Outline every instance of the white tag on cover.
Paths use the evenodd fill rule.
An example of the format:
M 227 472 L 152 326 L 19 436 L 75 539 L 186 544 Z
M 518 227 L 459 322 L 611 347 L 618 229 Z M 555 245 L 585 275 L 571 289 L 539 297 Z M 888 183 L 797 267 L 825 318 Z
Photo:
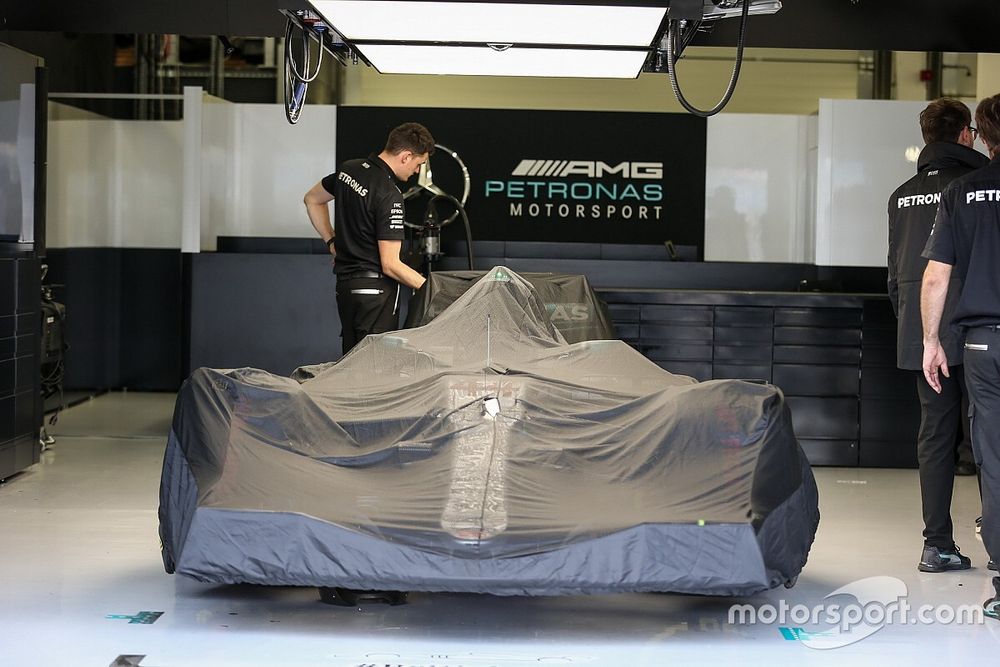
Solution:
M 497 397 L 490 397 L 485 399 L 484 400 L 484 411 L 491 419 L 495 419 L 496 415 L 500 414 L 500 403 Z

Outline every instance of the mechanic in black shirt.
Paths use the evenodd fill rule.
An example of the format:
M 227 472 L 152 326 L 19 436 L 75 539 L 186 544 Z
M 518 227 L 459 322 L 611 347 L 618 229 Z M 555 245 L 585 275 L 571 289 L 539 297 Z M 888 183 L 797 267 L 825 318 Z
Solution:
M 920 285 L 927 260 L 921 256 L 933 225 L 942 189 L 956 178 L 988 164 L 988 158 L 972 148 L 975 140 L 970 110 L 963 102 L 948 98 L 932 101 L 920 114 L 919 121 L 925 145 L 918 158 L 918 173 L 895 190 L 888 201 L 888 293 L 897 318 L 897 367 L 914 372 L 921 409 L 921 418 L 917 442 L 917 452 L 924 531 L 924 545 L 918 569 L 927 573 L 970 568 L 971 560 L 960 553 L 954 543 L 951 509 L 954 482 L 957 435 L 965 422 L 963 406 L 965 391 L 964 380 L 960 371 L 942 381 L 942 392 L 937 394 L 926 382 L 921 374 L 923 351 L 920 311 Z M 941 343 L 950 359 L 958 360 L 962 340 L 946 326 L 940 333 Z M 945 308 L 946 316 L 954 306 L 961 285 L 956 274 L 951 276 Z
M 435 142 L 429 131 L 419 123 L 405 123 L 392 130 L 381 153 L 366 158 L 345 161 L 336 172 L 325 177 L 305 194 L 304 201 L 310 221 L 335 257 L 336 292 L 338 311 L 342 325 L 342 344 L 344 356 L 368 334 L 379 333 L 398 329 L 399 284 L 415 289 L 423 285 L 426 278 L 401 261 L 400 253 L 404 232 L 404 200 L 396 181 L 404 182 L 416 174 L 434 150 Z M 328 203 L 335 199 L 334 222 L 331 227 Z
M 950 323 L 965 334 L 963 365 L 971 405 L 970 412 L 973 451 L 981 468 L 983 515 L 981 535 L 993 569 L 1000 554 L 1000 94 L 980 101 L 975 116 L 978 133 L 988 149 L 992 160 L 988 166 L 957 179 L 943 192 L 936 220 L 924 254 L 929 261 L 924 273 L 921 296 L 924 337 L 923 371 L 928 382 L 938 393 L 942 390 L 942 376 L 950 377 L 947 352 L 939 337 L 949 283 L 953 270 L 963 282 Z M 994 596 L 984 602 L 984 615 L 1000 620 L 1000 577 L 993 577 Z

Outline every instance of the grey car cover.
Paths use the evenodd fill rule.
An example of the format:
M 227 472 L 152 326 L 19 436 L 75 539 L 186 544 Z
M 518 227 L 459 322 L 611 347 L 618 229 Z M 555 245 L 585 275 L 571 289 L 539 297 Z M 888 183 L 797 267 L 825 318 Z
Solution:
M 368 337 L 339 362 L 302 368 L 288 378 L 253 369 L 195 371 L 179 391 L 161 479 L 159 517 L 165 569 L 206 582 L 337 587 L 366 590 L 461 591 L 511 596 L 650 591 L 742 596 L 794 581 L 804 565 L 819 521 L 817 488 L 810 468 L 793 434 L 789 411 L 777 387 L 732 380 L 700 382 L 664 371 L 620 340 L 565 342 L 531 283 L 501 266 L 488 272 L 426 326 Z
M 551 322 L 567 342 L 574 343 L 586 340 L 617 339 L 617 335 L 606 305 L 594 292 L 585 275 L 546 273 L 520 273 L 519 276 L 529 283 L 541 301 Z M 486 274 L 482 271 L 446 271 L 430 273 L 424 285 L 410 301 L 405 326 L 410 328 L 427 324 L 442 312 Z

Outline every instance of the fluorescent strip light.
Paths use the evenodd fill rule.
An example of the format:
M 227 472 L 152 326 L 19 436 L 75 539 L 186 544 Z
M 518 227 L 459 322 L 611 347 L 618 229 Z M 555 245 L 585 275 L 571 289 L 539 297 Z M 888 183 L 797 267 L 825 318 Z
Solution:
M 363 54 L 379 72 L 390 74 L 440 74 L 463 75 L 562 77 L 613 78 L 637 78 L 647 56 L 646 51 L 619 51 L 568 49 L 511 48 L 505 51 L 498 51 L 485 47 L 378 45 L 363 45 Z
M 312 5 L 349 41 L 469 42 L 530 44 L 650 46 L 665 15 L 666 7 L 654 7 L 463 2 L 432 2 L 376 0 L 313 0 Z

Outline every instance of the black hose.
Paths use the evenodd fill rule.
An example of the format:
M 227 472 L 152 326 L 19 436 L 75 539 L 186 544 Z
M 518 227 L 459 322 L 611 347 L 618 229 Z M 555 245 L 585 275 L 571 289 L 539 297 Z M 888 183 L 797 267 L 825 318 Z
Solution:
M 319 73 L 323 58 L 322 36 L 319 40 L 319 56 L 315 71 L 310 75 L 309 70 L 312 57 L 310 39 L 305 29 L 300 27 L 300 34 L 304 63 L 305 76 L 300 72 L 293 55 L 292 42 L 293 28 L 295 24 L 289 17 L 286 22 L 285 41 L 285 62 L 284 103 L 286 119 L 289 123 L 294 125 L 298 122 L 304 104 L 309 83 L 316 79 Z
M 463 220 L 466 235 L 467 249 L 468 267 L 470 271 L 474 271 L 474 263 L 471 230 L 468 218 L 464 208 L 458 200 L 452 197 L 453 202 L 459 211 Z
M 471 271 L 475 270 L 472 243 L 471 226 L 464 207 L 458 199 L 448 194 L 436 194 L 427 205 L 432 207 L 434 200 L 441 198 L 448 200 L 455 206 L 463 221 L 466 236 L 468 268 Z M 452 221 L 449 220 L 442 224 L 442 227 Z
M 675 43 L 678 38 L 678 31 L 679 21 L 670 19 L 667 31 L 667 56 L 668 74 L 674 94 L 681 105 L 689 112 L 695 115 L 706 118 L 717 114 L 728 104 L 736 88 L 743 60 L 743 54 L 751 0 L 743 0 L 741 23 L 737 46 L 737 53 L 732 76 L 725 94 L 721 101 L 710 110 L 702 110 L 695 107 L 687 101 L 680 89 L 675 69 L 677 56 L 674 52 Z

